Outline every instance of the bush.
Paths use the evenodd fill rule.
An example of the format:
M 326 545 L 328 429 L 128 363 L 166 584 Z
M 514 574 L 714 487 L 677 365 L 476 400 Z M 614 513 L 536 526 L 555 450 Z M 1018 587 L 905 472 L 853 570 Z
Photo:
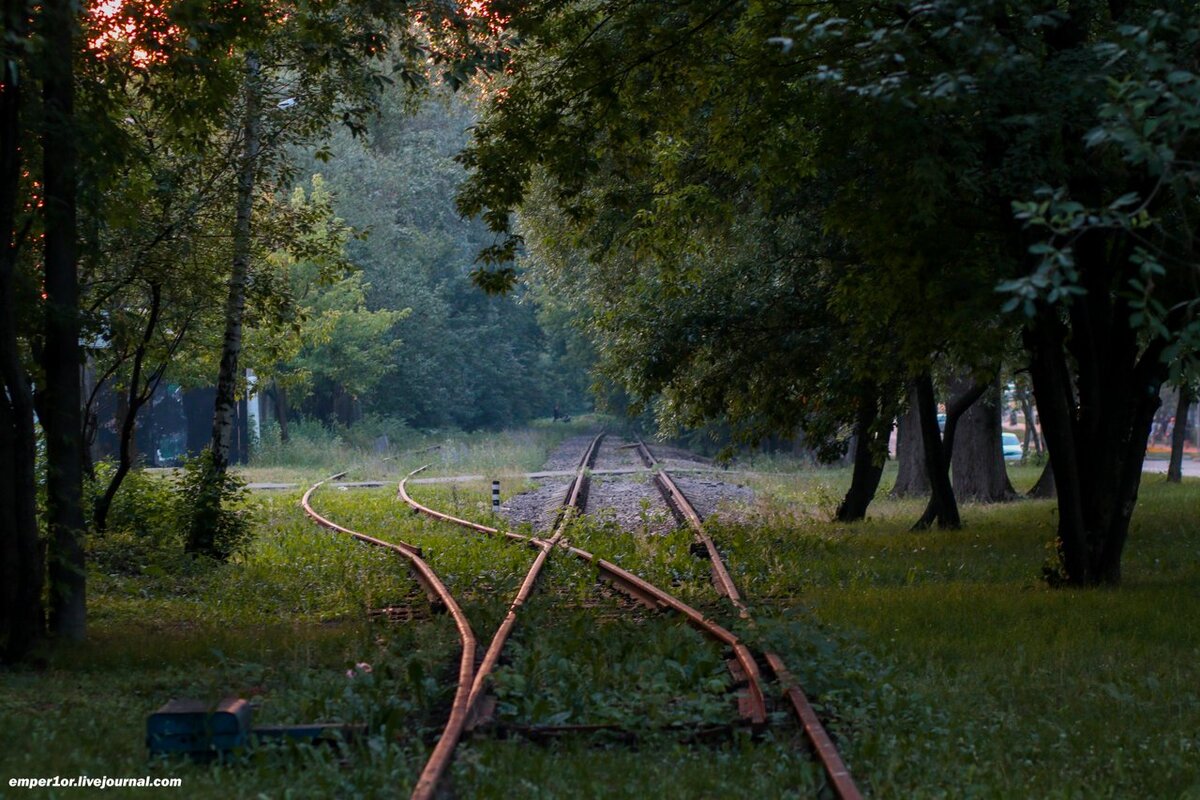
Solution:
M 223 476 L 217 477 L 212 451 L 206 450 L 198 456 L 186 461 L 179 479 L 176 495 L 176 506 L 182 519 L 189 520 L 190 527 L 187 548 L 189 552 L 211 556 L 224 561 L 242 549 L 251 536 L 254 523 L 249 491 L 244 480 L 227 469 Z
M 182 551 L 185 518 L 181 516 L 175 485 L 170 478 L 135 469 L 126 474 L 108 512 L 106 533 L 92 535 L 89 542 L 89 557 L 103 572 L 129 575 L 138 574 L 150 563 Z M 96 465 L 95 479 L 89 487 L 92 503 L 103 494 L 116 468 L 111 462 L 102 462 Z

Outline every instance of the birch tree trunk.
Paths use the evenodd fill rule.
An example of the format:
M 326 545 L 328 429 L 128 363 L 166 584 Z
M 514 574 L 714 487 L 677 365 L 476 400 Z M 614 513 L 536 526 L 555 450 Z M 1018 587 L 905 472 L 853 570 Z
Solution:
M 260 66 L 255 53 L 246 56 L 246 70 L 243 95 L 242 151 L 238 173 L 235 221 L 233 231 L 233 254 L 224 319 L 225 327 L 215 398 L 209 464 L 206 469 L 205 484 L 194 510 L 186 549 L 193 553 L 215 554 L 214 540 L 221 499 L 221 487 L 228 469 L 235 422 L 238 367 L 242 341 L 242 330 L 251 246 L 251 223 L 253 200 L 260 151 L 261 103 Z

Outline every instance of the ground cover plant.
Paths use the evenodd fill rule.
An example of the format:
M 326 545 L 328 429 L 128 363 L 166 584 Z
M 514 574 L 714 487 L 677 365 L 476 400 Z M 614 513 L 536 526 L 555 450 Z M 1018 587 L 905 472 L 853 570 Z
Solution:
M 1191 622 L 1200 610 L 1200 526 L 1194 513 L 1200 502 L 1200 481 L 1173 488 L 1158 476 L 1145 477 L 1127 562 L 1126 581 L 1121 591 L 1073 591 L 1048 589 L 1035 568 L 1040 559 L 1051 560 L 1055 518 L 1053 502 L 1025 500 L 1014 504 L 966 507 L 967 528 L 958 532 L 909 532 L 914 502 L 879 502 L 868 521 L 851 527 L 784 512 L 790 504 L 774 507 L 775 523 L 716 526 L 712 533 L 727 551 L 734 576 L 758 604 L 759 615 L 800 606 L 889 666 L 872 679 L 882 705 L 850 703 L 846 708 L 866 716 L 854 721 L 845 745 L 851 766 L 881 796 L 1200 797 L 1200 772 L 1195 755 L 1200 714 L 1196 652 L 1200 637 Z M 793 483 L 792 496 L 822 496 L 849 477 L 834 472 Z M 1014 473 L 1019 488 L 1032 484 L 1034 469 Z
M 752 628 L 739 621 L 709 584 L 707 566 L 689 553 L 690 534 L 682 530 L 661 536 L 621 531 L 607 520 L 576 520 L 567 534 L 574 541 L 672 591 L 750 641 L 780 652 L 811 694 L 867 794 L 882 797 L 1200 797 L 1195 731 L 1200 728 L 1196 618 L 1200 584 L 1199 481 L 1171 487 L 1155 476 L 1146 478 L 1121 591 L 1050 590 L 1038 572 L 1055 528 L 1052 502 L 964 506 L 965 530 L 910 533 L 920 501 L 878 499 L 865 523 L 830 523 L 831 504 L 850 477 L 844 469 L 741 475 L 759 494 L 750 512 L 709 525 L 758 621 Z M 5 728 L 0 733 L 0 776 L 63 774 L 180 776 L 192 796 L 374 796 L 410 788 L 447 711 L 457 657 L 457 637 L 448 618 L 430 614 L 424 596 L 397 558 L 315 527 L 298 509 L 299 490 L 256 493 L 253 538 L 227 564 L 180 557 L 177 541 L 150 537 L 135 549 L 111 542 L 91 570 L 93 638 L 82 647 L 45 649 L 32 664 L 0 673 Z M 650 614 L 597 582 L 593 568 L 557 553 L 519 622 L 495 681 L 500 737 L 480 732 L 460 745 L 449 781 L 460 796 L 698 797 L 726 793 L 814 797 L 822 780 L 789 717 L 778 710 L 761 738 L 735 728 L 710 740 L 684 741 L 672 724 L 724 726 L 736 719 L 720 650 L 669 614 Z M 377 489 L 319 488 L 312 500 L 320 513 L 365 533 L 417 544 L 463 604 L 481 641 L 489 639 L 534 554 L 520 544 L 486 537 L 411 514 L 391 485 Z M 254 699 L 262 722 L 329 720 L 367 724 L 367 733 L 335 750 L 271 746 L 217 764 L 146 760 L 144 716 L 174 695 L 216 699 L 229 693 Z M 490 484 L 413 485 L 418 501 L 490 524 Z M 611 723 L 640 731 L 635 743 L 609 731 L 530 743 L 518 731 L 525 725 Z M 161 529 L 137 494 L 152 496 L 154 476 L 145 476 L 114 509 L 115 521 Z M 346 480 L 395 479 L 415 462 L 359 466 Z M 1018 490 L 1034 483 L 1037 467 L 1013 470 Z M 530 485 L 505 479 L 505 498 Z M 464 470 L 478 474 L 490 468 L 483 456 Z

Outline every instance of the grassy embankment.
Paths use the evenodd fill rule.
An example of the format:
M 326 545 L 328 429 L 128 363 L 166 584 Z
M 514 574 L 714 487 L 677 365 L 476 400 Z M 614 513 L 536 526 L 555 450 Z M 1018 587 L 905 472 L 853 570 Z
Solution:
M 868 793 L 882 797 L 1200 797 L 1197 612 L 1200 608 L 1200 482 L 1171 487 L 1147 478 L 1128 551 L 1125 586 L 1116 591 L 1047 590 L 1037 578 L 1053 528 L 1053 504 L 1041 502 L 966 508 L 964 532 L 907 533 L 919 503 L 880 500 L 867 523 L 845 527 L 823 521 L 846 476 L 841 472 L 801 472 L 785 477 L 749 477 L 762 496 L 753 524 L 712 525 L 761 624 L 743 634 L 781 650 L 830 718 L 853 770 Z M 264 498 L 259 537 L 232 565 L 193 565 L 162 550 L 123 570 L 92 577 L 92 638 L 85 646 L 50 650 L 36 667 L 0 673 L 0 777 L 91 774 L 181 776 L 189 796 L 379 796 L 407 790 L 445 713 L 458 652 L 449 619 L 428 617 L 422 597 L 394 558 L 313 528 L 298 511 L 296 491 Z M 512 640 L 508 660 L 496 678 L 500 720 L 505 725 L 604 722 L 633 726 L 728 722 L 728 678 L 715 648 L 669 617 L 645 615 L 594 586 L 591 571 L 558 557 Z M 710 796 L 717 794 L 810 797 L 818 776 L 798 750 L 793 725 L 782 719 L 762 741 L 738 735 L 713 742 L 676 744 L 673 734 L 652 734 L 637 749 L 601 736 L 536 747 L 517 739 L 473 738 L 459 752 L 451 780 L 459 796 Z M 219 697 L 228 692 L 258 699 L 261 721 L 343 720 L 369 723 L 371 735 L 347 750 L 265 749 L 229 764 L 147 763 L 142 739 L 145 715 L 171 696 Z M 519 546 L 470 535 L 401 512 L 390 489 L 349 492 L 325 488 L 315 498 L 322 513 L 363 530 L 416 543 L 463 601 L 481 640 L 487 640 L 531 557 Z M 705 566 L 689 555 L 685 532 L 648 542 L 596 525 L 572 532 L 582 544 L 646 575 L 731 625 L 737 625 L 708 586 Z M 425 486 L 413 489 L 420 499 L 486 520 L 486 484 L 467 487 Z M 446 464 L 446 471 L 485 472 L 494 468 L 465 460 Z M 1034 469 L 1014 474 L 1018 486 L 1033 482 Z M 532 447 L 513 473 L 538 458 Z M 380 477 L 360 469 L 350 479 Z

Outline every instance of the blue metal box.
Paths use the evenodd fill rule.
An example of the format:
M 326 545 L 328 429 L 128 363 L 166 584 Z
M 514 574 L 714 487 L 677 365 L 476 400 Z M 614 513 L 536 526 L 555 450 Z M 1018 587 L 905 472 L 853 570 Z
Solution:
M 147 719 L 147 745 L 152 755 L 167 754 L 215 754 L 246 746 L 251 732 L 252 710 L 249 701 L 239 698 L 225 698 L 214 707 L 202 701 L 187 699 L 170 700 Z

